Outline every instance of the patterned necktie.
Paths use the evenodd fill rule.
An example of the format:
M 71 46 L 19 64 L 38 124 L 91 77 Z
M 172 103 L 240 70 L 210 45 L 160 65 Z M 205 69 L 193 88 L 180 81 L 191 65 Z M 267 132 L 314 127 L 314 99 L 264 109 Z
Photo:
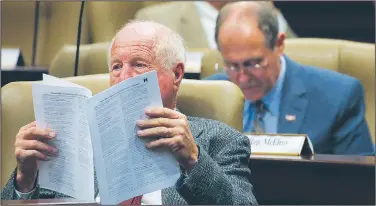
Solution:
M 264 123 L 263 119 L 266 111 L 266 107 L 264 103 L 260 100 L 256 101 L 255 104 L 256 110 L 255 115 L 255 119 L 254 117 L 252 132 L 257 133 L 265 133 L 264 124 Z
M 127 200 L 120 203 L 120 205 L 141 205 L 142 195 L 140 196 L 138 196 Z

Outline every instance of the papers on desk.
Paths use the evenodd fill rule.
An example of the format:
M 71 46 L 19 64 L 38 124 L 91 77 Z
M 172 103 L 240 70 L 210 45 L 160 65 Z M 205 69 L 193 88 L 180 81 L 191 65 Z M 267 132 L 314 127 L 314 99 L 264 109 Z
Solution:
M 151 106 L 162 106 L 162 102 L 156 72 L 154 71 L 124 81 L 94 96 L 91 91 L 84 87 L 44 74 L 43 82 L 32 85 L 35 116 L 38 127 L 53 129 L 57 134 L 56 140 L 49 143 L 59 149 L 58 156 L 46 162 L 40 162 L 39 183 L 41 187 L 53 190 L 81 200 L 88 201 L 94 200 L 94 165 L 96 171 L 101 200 L 101 204 L 118 204 L 130 198 L 172 186 L 176 183 L 180 175 L 179 165 L 170 152 L 164 151 L 152 151 L 145 148 L 143 141 L 136 136 L 137 129 L 136 120 L 144 118 L 144 108 Z

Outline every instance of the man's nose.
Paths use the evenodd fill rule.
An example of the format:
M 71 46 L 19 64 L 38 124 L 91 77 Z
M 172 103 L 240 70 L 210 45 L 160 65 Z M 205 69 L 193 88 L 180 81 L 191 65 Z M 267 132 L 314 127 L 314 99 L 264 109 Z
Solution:
M 241 68 L 238 73 L 238 81 L 241 82 L 246 82 L 250 80 L 251 79 L 251 75 L 245 72 L 243 68 Z
M 130 78 L 135 77 L 137 75 L 135 71 L 129 66 L 123 66 L 121 74 L 121 80 L 126 80 Z

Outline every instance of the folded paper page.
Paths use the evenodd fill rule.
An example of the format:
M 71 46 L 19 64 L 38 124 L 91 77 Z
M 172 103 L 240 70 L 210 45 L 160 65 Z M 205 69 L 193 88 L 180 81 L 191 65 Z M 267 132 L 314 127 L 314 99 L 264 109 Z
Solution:
M 86 101 L 85 109 L 89 124 L 94 153 L 94 159 L 99 187 L 101 204 L 118 204 L 130 198 L 162 189 L 173 186 L 180 176 L 180 170 L 177 162 L 170 152 L 150 150 L 145 147 L 145 142 L 135 135 L 138 129 L 136 125 L 137 120 L 147 118 L 144 114 L 145 108 L 152 106 L 163 106 L 156 71 L 152 71 L 126 80 L 117 84 L 87 100 Z
M 56 78 L 44 75 L 45 81 L 32 84 L 32 91 L 35 117 L 38 128 L 49 128 L 56 132 L 56 139 L 47 143 L 59 149 L 58 155 L 47 161 L 40 161 L 39 175 L 38 182 L 41 187 L 65 194 L 74 198 L 86 201 L 92 201 L 94 198 L 94 173 L 93 154 L 89 129 L 83 106 L 85 100 L 91 97 L 92 93 L 87 89 L 77 85 L 76 88 L 72 82 L 68 85 Z

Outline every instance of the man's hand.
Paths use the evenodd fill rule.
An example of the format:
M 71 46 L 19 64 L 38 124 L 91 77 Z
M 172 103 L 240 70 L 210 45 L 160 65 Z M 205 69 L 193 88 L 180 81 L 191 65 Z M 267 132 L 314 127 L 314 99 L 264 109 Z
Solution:
M 45 161 L 50 159 L 50 155 L 53 155 L 57 153 L 57 149 L 49 145 L 42 141 L 54 139 L 56 135 L 53 131 L 46 129 L 41 129 L 36 127 L 36 121 L 22 127 L 16 136 L 15 147 L 15 154 L 17 161 L 17 174 L 16 178 L 18 191 L 25 193 L 30 192 L 33 188 L 37 173 L 39 167 L 38 160 L 42 160 Z
M 191 171 L 197 162 L 198 156 L 198 148 L 195 142 L 188 125 L 188 121 L 185 115 L 179 112 L 167 108 L 156 107 L 152 108 L 145 109 L 145 113 L 149 118 L 149 119 L 137 121 L 137 124 L 140 129 L 137 134 L 140 138 L 152 138 L 159 137 L 155 140 L 151 141 L 146 144 L 146 147 L 150 149 L 157 148 L 166 148 L 170 150 L 178 161 L 184 168 L 187 172 Z

